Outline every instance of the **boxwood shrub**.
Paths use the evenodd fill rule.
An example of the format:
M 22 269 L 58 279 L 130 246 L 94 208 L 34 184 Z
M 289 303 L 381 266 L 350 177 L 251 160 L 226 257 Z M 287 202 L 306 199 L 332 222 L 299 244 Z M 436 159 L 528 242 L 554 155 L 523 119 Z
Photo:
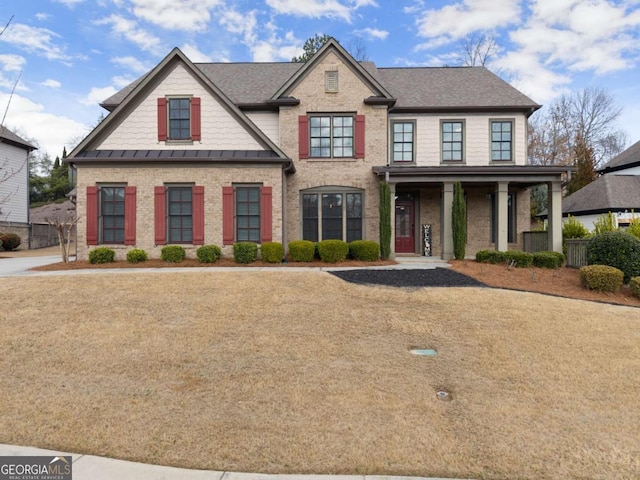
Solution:
M 20 246 L 21 242 L 21 237 L 14 233 L 0 233 L 0 246 L 6 251 L 10 251 L 14 250 Z
M 580 268 L 580 278 L 582 285 L 586 288 L 603 292 L 615 292 L 619 291 L 623 283 L 623 272 L 620 270 L 614 267 L 603 265 L 590 265 Z
M 161 253 L 161 259 L 167 262 L 175 263 L 179 263 L 183 261 L 186 255 L 186 252 L 183 246 L 177 245 L 169 245 L 162 248 Z
M 330 263 L 336 263 L 346 259 L 349 249 L 347 243 L 341 240 L 324 240 L 318 243 L 318 252 L 322 261 Z
M 486 263 L 497 264 L 505 262 L 506 258 L 504 252 L 493 250 L 481 250 L 476 253 L 476 261 L 482 263 Z
M 636 276 L 640 276 L 640 239 L 622 231 L 614 231 L 610 232 L 606 232 L 596 235 L 590 239 L 587 245 L 587 261 L 589 265 L 605 265 L 617 268 L 623 272 L 624 276 L 624 282 L 628 283 L 631 278 Z
M 505 260 L 509 263 L 514 262 L 514 266 L 521 268 L 526 268 L 530 267 L 533 262 L 533 257 L 530 253 L 524 252 L 521 250 L 509 250 L 508 252 L 504 252 L 504 256 Z
M 348 243 L 350 257 L 356 260 L 365 261 L 377 261 L 380 257 L 380 247 L 377 242 L 365 240 L 358 240 Z
M 115 257 L 115 251 L 107 247 L 99 247 L 89 251 L 88 257 L 91 264 L 99 264 L 110 263 L 114 261 Z
M 559 252 L 549 251 L 543 251 L 539 252 L 533 253 L 533 265 L 537 267 L 544 268 L 555 269 L 560 267 L 564 262 L 565 258 L 563 254 Z
M 634 277 L 630 279 L 629 284 L 629 289 L 632 294 L 637 297 L 640 298 L 640 276 L 636 277 Z
M 284 248 L 282 244 L 278 242 L 263 242 L 260 247 L 261 257 L 264 262 L 271 263 L 281 263 L 284 256 Z
M 316 246 L 313 242 L 305 240 L 296 240 L 288 243 L 289 256 L 292 262 L 312 262 L 314 259 Z
M 247 264 L 255 262 L 257 259 L 258 247 L 256 243 L 250 242 L 236 242 L 233 246 L 234 259 L 236 263 Z
M 126 256 L 127 262 L 132 263 L 139 263 L 144 262 L 148 260 L 148 256 L 145 250 L 139 249 L 133 249 L 128 251 Z
M 201 263 L 214 263 L 221 257 L 222 253 L 220 246 L 213 245 L 204 245 L 200 247 L 196 250 L 196 256 Z

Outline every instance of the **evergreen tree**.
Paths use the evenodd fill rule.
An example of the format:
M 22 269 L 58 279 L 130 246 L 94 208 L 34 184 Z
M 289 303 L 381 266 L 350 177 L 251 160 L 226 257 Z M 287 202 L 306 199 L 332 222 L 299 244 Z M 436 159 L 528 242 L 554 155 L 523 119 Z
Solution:
M 380 194 L 379 217 L 380 243 L 380 248 L 381 258 L 384 260 L 388 259 L 390 255 L 391 243 L 391 209 L 390 190 L 389 185 L 385 182 L 380 182 Z
M 466 207 L 466 203 L 462 186 L 460 182 L 456 182 L 454 185 L 454 192 L 452 210 L 452 219 L 453 241 L 454 255 L 455 259 L 460 260 L 464 259 L 467 239 L 467 231 L 466 224 L 467 218 Z
M 313 37 L 307 39 L 303 46 L 304 53 L 298 57 L 293 57 L 291 61 L 295 63 L 305 63 L 310 60 L 313 56 L 327 41 L 331 39 L 331 36 L 324 34 L 317 34 Z
M 569 195 L 589 184 L 597 178 L 595 167 L 595 160 L 593 150 L 588 144 L 582 136 L 578 136 L 574 150 L 574 164 L 578 170 L 572 174 L 571 179 L 567 187 L 567 195 Z

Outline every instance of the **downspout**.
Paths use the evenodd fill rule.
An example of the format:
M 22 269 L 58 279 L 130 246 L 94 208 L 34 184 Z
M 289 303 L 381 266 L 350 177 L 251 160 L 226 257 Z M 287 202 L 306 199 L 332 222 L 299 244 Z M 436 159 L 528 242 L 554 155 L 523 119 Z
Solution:
M 282 217 L 281 236 L 282 243 L 284 250 L 286 256 L 287 253 L 286 230 L 286 174 L 285 172 L 286 168 L 283 164 L 281 171 L 281 195 L 282 201 L 281 212 L 282 210 L 281 219 Z

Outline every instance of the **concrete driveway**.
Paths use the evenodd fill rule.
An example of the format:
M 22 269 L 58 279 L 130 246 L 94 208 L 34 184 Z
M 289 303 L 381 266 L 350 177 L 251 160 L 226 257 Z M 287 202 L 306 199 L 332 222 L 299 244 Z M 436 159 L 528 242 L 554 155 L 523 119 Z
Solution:
M 19 276 L 30 275 L 34 273 L 29 271 L 29 269 L 39 266 L 60 262 L 61 258 L 60 255 L 50 255 L 46 256 L 23 257 L 7 258 L 0 258 L 0 277 Z

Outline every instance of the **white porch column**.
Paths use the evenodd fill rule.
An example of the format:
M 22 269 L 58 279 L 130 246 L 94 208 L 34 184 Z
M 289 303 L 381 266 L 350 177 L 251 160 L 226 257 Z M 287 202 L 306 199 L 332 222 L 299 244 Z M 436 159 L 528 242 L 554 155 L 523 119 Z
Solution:
M 497 251 L 508 251 L 508 182 L 498 182 L 496 195 L 497 203 L 496 215 L 497 219 L 497 227 L 495 247 Z
M 563 252 L 562 243 L 562 191 L 561 182 L 552 182 L 548 184 L 548 245 L 550 251 Z
M 441 234 L 441 258 L 444 260 L 448 260 L 453 258 L 453 240 L 452 217 L 453 192 L 454 188 L 453 182 L 445 182 L 443 185 L 443 206 L 442 213 L 443 217 L 441 223 L 442 227 Z
M 390 254 L 390 258 L 393 259 L 395 258 L 395 226 L 396 196 L 396 183 L 389 183 L 390 197 L 390 221 L 391 225 Z

